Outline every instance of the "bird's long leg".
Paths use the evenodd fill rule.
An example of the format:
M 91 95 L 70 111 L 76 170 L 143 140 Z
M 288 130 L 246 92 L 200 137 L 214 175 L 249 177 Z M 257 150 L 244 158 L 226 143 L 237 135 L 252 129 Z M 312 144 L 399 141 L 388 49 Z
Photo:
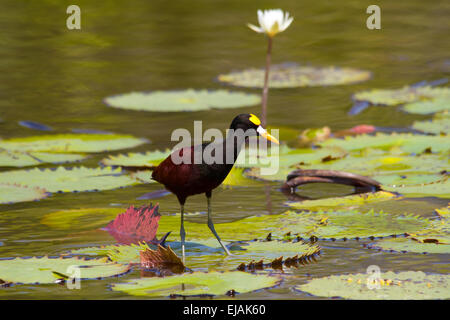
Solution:
M 207 223 L 209 228 L 216 238 L 220 244 L 227 255 L 231 255 L 231 254 L 224 244 L 222 242 L 220 238 L 215 230 L 211 215 L 211 193 L 209 192 L 210 193 L 206 193 L 208 209 L 208 223 Z
M 185 235 L 186 235 L 184 227 L 184 204 L 181 204 L 181 219 L 180 234 L 182 249 L 182 259 L 184 265 L 185 263 Z

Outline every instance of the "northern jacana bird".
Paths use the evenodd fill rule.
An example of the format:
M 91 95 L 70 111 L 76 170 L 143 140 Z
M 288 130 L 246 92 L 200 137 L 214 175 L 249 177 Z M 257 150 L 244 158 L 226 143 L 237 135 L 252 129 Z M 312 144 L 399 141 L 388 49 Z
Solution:
M 240 114 L 234 118 L 231 124 L 225 140 L 204 143 L 204 144 L 187 147 L 176 150 L 155 168 L 152 174 L 152 178 L 162 184 L 170 191 L 176 195 L 180 204 L 181 210 L 181 221 L 180 234 L 182 246 L 183 261 L 185 256 L 184 205 L 188 196 L 205 193 L 207 199 L 208 215 L 208 226 L 222 247 L 226 254 L 230 255 L 230 253 L 223 243 L 215 230 L 211 215 L 211 200 L 212 190 L 219 186 L 224 180 L 232 168 L 246 139 L 252 136 L 261 136 L 270 141 L 279 144 L 278 140 L 267 132 L 261 125 L 261 121 L 258 117 L 252 114 Z

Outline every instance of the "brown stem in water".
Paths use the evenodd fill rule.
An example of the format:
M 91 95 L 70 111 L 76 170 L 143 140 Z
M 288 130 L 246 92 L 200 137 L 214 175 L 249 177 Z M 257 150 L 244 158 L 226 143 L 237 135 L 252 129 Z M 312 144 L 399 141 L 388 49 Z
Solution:
M 347 172 L 330 170 L 296 170 L 287 175 L 287 181 L 282 185 L 281 190 L 293 193 L 296 187 L 303 184 L 314 183 L 331 183 L 349 185 L 356 187 L 360 192 L 377 191 L 381 190 L 381 184 L 377 181 L 367 177 Z
M 269 87 L 268 88 L 269 82 L 269 76 L 271 60 L 272 42 L 272 37 L 268 36 L 268 44 L 266 60 L 266 66 L 265 71 L 264 84 L 262 96 L 262 112 L 261 116 L 262 126 L 264 127 L 266 126 L 267 108 L 268 93 Z

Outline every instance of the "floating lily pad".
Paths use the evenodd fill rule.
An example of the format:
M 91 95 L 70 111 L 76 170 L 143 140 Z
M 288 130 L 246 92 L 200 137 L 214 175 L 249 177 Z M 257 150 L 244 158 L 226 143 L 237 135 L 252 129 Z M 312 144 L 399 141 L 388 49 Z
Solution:
M 439 134 L 450 134 L 450 115 L 446 115 L 448 116 L 439 116 L 435 117 L 431 120 L 419 121 L 414 122 L 412 126 L 413 129 L 419 130 L 426 133 Z M 449 100 L 449 104 L 450 106 L 450 102 Z
M 89 247 L 72 250 L 70 254 L 78 255 L 97 256 L 108 256 L 109 259 L 115 262 L 124 264 L 133 263 L 139 263 L 140 259 L 140 251 L 146 249 L 151 248 L 145 243 L 139 243 L 141 244 L 119 245 L 111 245 L 95 247 Z M 151 247 L 152 249 L 157 248 L 155 247 Z
M 273 260 L 281 257 L 286 258 L 290 258 L 295 257 L 299 258 L 304 257 L 310 257 L 314 256 L 320 252 L 320 246 L 305 243 L 301 241 L 295 242 L 290 242 L 278 240 L 266 241 L 257 241 L 251 241 L 232 244 L 232 253 L 237 256 L 232 258 L 238 263 L 248 263 L 252 261 L 263 261 L 263 263 L 268 263 Z
M 78 209 L 74 209 L 54 211 L 47 214 L 42 218 L 41 223 L 55 229 L 66 230 L 72 229 L 73 230 L 90 230 L 102 227 L 113 219 L 120 213 L 125 210 L 121 208 L 82 208 Z
M 245 176 L 256 179 L 266 181 L 286 181 L 286 178 L 288 174 L 294 170 L 293 168 L 289 167 L 280 167 L 276 172 L 272 174 L 263 172 L 261 168 L 257 167 L 247 170 L 244 174 Z
M 410 197 L 429 197 L 450 198 L 450 181 L 446 176 L 441 179 L 434 182 L 417 185 L 388 186 L 383 187 L 385 190 L 397 192 L 403 195 Z
M 357 154 L 351 154 L 344 158 L 332 160 L 324 162 L 317 162 L 312 165 L 302 163 L 295 165 L 295 168 L 303 169 L 330 170 L 344 171 L 371 177 L 383 184 L 390 185 L 395 185 L 414 184 L 430 182 L 441 179 L 442 175 L 438 173 L 448 169 L 450 164 L 447 156 L 430 154 L 415 156 L 400 156 L 387 154 L 380 156 L 368 156 Z M 252 168 L 244 173 L 246 176 L 267 181 L 285 181 L 288 174 L 294 170 L 294 166 L 289 167 L 280 167 L 276 173 L 272 174 L 264 172 L 259 168 Z
M 157 91 L 148 93 L 136 92 L 109 97 L 105 99 L 105 103 L 112 107 L 125 109 L 151 111 L 156 112 L 171 112 L 208 110 L 214 108 L 220 109 L 227 108 L 237 108 L 256 105 L 261 102 L 260 95 L 253 94 L 249 94 L 242 92 L 233 92 L 226 90 L 199 90 L 187 89 L 189 90 L 171 91 Z
M 440 99 L 446 99 L 450 98 L 450 88 L 444 87 L 418 86 L 406 86 L 399 89 L 374 89 L 358 92 L 353 95 L 353 99 L 357 101 L 367 101 L 375 105 L 386 105 L 391 106 L 425 100 Z
M 13 184 L 0 183 L 0 204 L 5 204 L 37 200 L 45 198 L 50 195 L 46 190 L 36 187 L 31 187 Z
M 267 154 L 259 154 L 252 150 L 245 152 L 241 152 L 236 162 L 236 166 L 250 168 L 257 167 L 262 168 L 266 167 L 269 168 L 276 165 L 280 167 L 290 167 L 296 164 L 301 164 L 307 166 L 312 166 L 328 159 L 338 159 L 344 157 L 347 153 L 342 148 L 329 147 L 317 149 L 303 148 L 299 149 L 281 148 L 276 154 L 273 150 Z
M 165 151 L 160 151 L 158 150 L 154 151 L 150 151 L 143 153 L 136 153 L 120 154 L 115 156 L 111 155 L 101 160 L 100 163 L 107 166 L 137 167 L 143 167 L 152 168 L 158 166 L 164 159 L 170 155 L 171 151 L 168 149 Z
M 138 181 L 142 183 L 155 183 L 156 181 L 152 179 L 152 171 L 150 170 L 139 170 L 131 173 L 131 176 Z
M 420 153 L 430 149 L 433 152 L 449 152 L 450 148 L 450 140 L 445 136 L 438 136 L 416 135 L 401 133 L 386 134 L 382 133 L 378 133 L 375 135 L 359 135 L 355 137 L 346 137 L 343 139 L 328 139 L 320 145 L 327 147 L 339 147 L 348 151 L 359 150 L 367 148 L 377 148 L 387 150 L 394 147 L 398 147 L 405 152 L 412 153 Z
M 0 140 L 0 147 L 7 150 L 26 151 L 52 152 L 59 153 L 86 152 L 97 152 L 110 151 L 135 147 L 148 142 L 148 140 L 141 138 L 137 138 L 130 135 L 110 134 L 58 134 L 54 135 L 44 135 Z
M 307 200 L 299 202 L 288 202 L 287 204 L 291 207 L 295 209 L 303 209 L 311 211 L 316 211 L 328 209 L 341 208 L 346 208 L 359 207 L 371 203 L 380 202 L 394 199 L 399 198 L 398 195 L 388 192 L 382 191 L 378 191 L 380 192 L 359 194 L 342 197 L 320 199 L 316 200 Z
M 435 209 L 436 213 L 441 217 L 446 217 L 444 218 L 450 217 L 450 205 L 448 206 L 443 208 Z
M 132 295 L 154 297 L 164 297 L 173 295 L 186 296 L 213 295 L 225 295 L 228 291 L 233 290 L 237 293 L 245 293 L 266 288 L 274 287 L 279 284 L 281 280 L 277 277 L 265 275 L 256 275 L 238 271 L 231 272 L 213 272 L 209 273 L 197 272 L 160 278 L 147 278 L 128 280 L 124 283 L 112 284 L 112 291 L 122 291 Z M 181 288 L 184 283 L 184 289 Z
M 353 274 L 332 276 L 314 279 L 305 284 L 296 286 L 295 289 L 301 291 L 309 293 L 316 296 L 327 297 L 340 297 L 348 299 L 360 299 L 364 300 L 373 299 L 381 300 L 382 299 L 397 300 L 412 299 L 416 300 L 431 299 L 450 299 L 450 276 L 438 274 L 426 274 L 420 271 L 416 272 L 412 271 L 395 273 L 389 272 L 380 273 L 380 279 L 376 278 L 371 274 Z
M 112 169 L 111 167 L 97 168 L 76 167 L 72 168 L 56 167 L 58 168 L 41 170 L 37 168 L 29 170 L 17 170 L 2 172 L 0 174 L 0 183 L 23 184 L 34 187 L 39 187 L 44 188 L 50 192 L 94 191 L 101 190 L 108 190 L 137 184 L 136 180 L 127 175 L 123 174 L 121 169 Z
M 38 165 L 48 163 L 65 163 L 77 161 L 80 161 L 86 158 L 86 156 L 81 154 L 59 153 L 33 152 L 24 152 L 16 151 L 0 150 L 0 167 L 21 167 Z
M 450 236 L 429 235 L 425 238 L 429 241 L 422 242 L 409 238 L 382 239 L 375 243 L 368 246 L 371 249 L 381 249 L 386 251 L 405 252 L 425 253 L 438 254 L 450 254 Z
M 321 86 L 351 84 L 366 81 L 371 77 L 371 73 L 367 71 L 349 68 L 329 67 L 315 67 L 290 63 L 273 65 L 272 64 L 269 76 L 269 87 L 274 88 L 287 88 L 311 86 Z M 228 74 L 222 74 L 218 76 L 218 80 L 235 86 L 262 88 L 264 84 L 264 79 L 265 69 L 247 69 L 247 70 L 232 72 Z
M 344 158 L 316 164 L 312 167 L 315 169 L 344 171 L 365 175 L 369 175 L 375 177 L 389 175 L 400 175 L 408 177 L 414 174 L 423 174 L 438 173 L 450 167 L 448 156 L 436 154 L 425 154 L 418 156 L 393 155 L 389 154 L 377 155 L 351 154 Z M 308 166 L 301 165 L 297 166 L 302 169 L 308 169 Z
M 420 114 L 430 114 L 443 111 L 450 110 L 450 89 L 446 98 L 436 99 L 423 101 L 419 101 L 405 104 L 401 109 L 409 113 Z
M 0 279 L 7 282 L 17 283 L 32 284 L 54 283 L 56 279 L 61 278 L 58 274 L 62 274 L 69 277 L 75 275 L 70 273 L 70 267 L 78 269 L 81 279 L 93 279 L 101 277 L 109 277 L 125 273 L 129 270 L 129 266 L 110 262 L 108 262 L 107 258 L 86 260 L 75 258 L 69 258 L 65 257 L 57 258 L 42 257 L 42 258 L 33 257 L 31 258 L 19 258 L 4 260 L 0 260 Z
M 274 239 L 282 239 L 285 234 L 289 232 L 294 235 L 298 235 L 305 239 L 315 236 L 319 238 L 334 238 L 339 239 L 346 238 L 383 237 L 395 234 L 414 233 L 424 229 L 430 225 L 430 220 L 412 215 L 394 215 L 382 212 L 371 211 L 364 213 L 354 210 L 343 210 L 334 211 L 300 212 L 289 211 L 276 215 L 269 215 L 253 216 L 229 223 L 215 223 L 215 229 L 224 241 L 263 239 L 271 232 Z M 188 220 L 184 222 L 188 240 L 210 238 L 210 232 L 205 222 L 195 223 Z M 180 220 L 179 216 L 161 216 L 158 235 L 163 235 L 167 232 L 172 231 L 171 238 L 179 238 L 179 231 Z
M 387 188 L 389 186 L 393 187 L 406 186 L 427 184 L 435 182 L 441 180 L 445 177 L 441 174 L 416 174 L 412 173 L 412 174 L 407 173 L 400 175 L 375 175 L 374 178 Z

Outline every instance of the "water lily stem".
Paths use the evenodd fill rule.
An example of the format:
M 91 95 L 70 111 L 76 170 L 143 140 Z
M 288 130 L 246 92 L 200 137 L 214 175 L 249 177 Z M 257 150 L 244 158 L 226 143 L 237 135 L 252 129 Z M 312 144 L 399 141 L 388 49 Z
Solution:
M 262 113 L 261 117 L 262 125 L 266 127 L 267 107 L 268 94 L 269 86 L 268 88 L 269 82 L 269 76 L 271 60 L 272 42 L 272 37 L 268 36 L 268 44 L 266 60 L 266 66 L 265 71 L 264 84 L 262 96 Z

